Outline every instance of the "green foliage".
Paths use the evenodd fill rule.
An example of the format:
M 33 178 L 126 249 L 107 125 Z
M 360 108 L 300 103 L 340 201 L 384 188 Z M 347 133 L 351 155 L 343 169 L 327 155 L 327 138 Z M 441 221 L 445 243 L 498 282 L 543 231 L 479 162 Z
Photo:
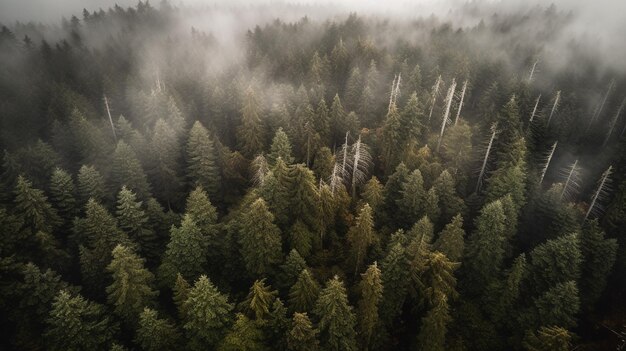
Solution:
M 234 306 L 228 302 L 228 297 L 220 293 L 212 283 L 205 275 L 201 275 L 190 290 L 188 296 L 183 305 L 183 309 L 187 312 L 183 327 L 189 338 L 189 347 L 193 350 L 203 350 L 207 347 L 213 347 L 218 344 L 232 320 L 231 312 Z
M 407 294 L 410 277 L 410 264 L 407 258 L 405 250 L 401 243 L 395 243 L 389 250 L 386 256 L 381 263 L 383 294 L 382 302 L 380 306 L 380 317 L 381 321 L 385 326 L 389 327 L 400 312 L 405 300 Z
M 302 269 L 295 284 L 291 288 L 289 291 L 289 306 L 295 311 L 306 312 L 311 310 L 318 298 L 320 291 L 320 286 L 311 274 L 308 269 Z
M 605 239 L 604 233 L 600 228 L 597 221 L 593 220 L 584 228 L 579 238 L 580 242 L 580 249 L 582 254 L 580 288 L 582 305 L 587 309 L 592 309 L 595 303 L 600 297 L 605 289 L 608 275 L 609 275 L 616 259 L 618 245 L 615 239 Z
M 50 201 L 57 210 L 59 215 L 66 223 L 72 221 L 77 212 L 76 203 L 76 189 L 71 175 L 64 170 L 59 168 L 55 168 L 50 179 Z
M 171 231 L 170 239 L 161 264 L 158 271 L 158 274 L 161 285 L 171 287 L 175 282 L 177 273 L 179 273 L 187 280 L 192 281 L 204 272 L 204 268 L 206 261 L 207 242 L 200 229 L 191 215 L 186 214 L 179 227 L 172 226 Z
M 356 324 L 356 318 L 349 303 L 344 285 L 336 275 L 335 277 L 327 282 L 326 287 L 322 290 L 314 308 L 314 312 L 319 320 L 318 327 L 319 329 L 323 347 L 329 350 L 341 350 L 348 351 L 357 349 L 355 328 Z
M 449 312 L 449 305 L 448 305 L 446 296 L 440 296 L 435 302 L 433 306 L 422 320 L 422 323 L 420 331 L 418 335 L 418 344 L 420 350 L 431 351 L 443 351 L 447 349 L 445 343 L 447 331 L 447 325 L 452 319 Z
M 401 197 L 396 200 L 398 209 L 400 210 L 400 214 L 404 221 L 402 227 L 408 229 L 414 222 L 416 218 L 421 218 L 424 214 L 425 210 L 424 205 L 426 201 L 426 192 L 424 189 L 422 175 L 418 168 L 408 175 L 406 181 L 402 184 L 400 193 Z
M 248 210 L 242 214 L 239 233 L 240 252 L 249 273 L 254 276 L 259 275 L 263 275 L 273 270 L 276 265 L 281 262 L 283 256 L 281 250 L 281 235 L 280 230 L 274 223 L 274 216 L 270 213 L 264 200 L 261 197 L 251 204 Z
M 41 190 L 32 187 L 32 183 L 23 177 L 19 175 L 14 193 L 15 195 L 14 210 L 20 221 L 24 224 L 25 228 L 34 232 L 38 231 L 51 232 L 60 224 L 60 219 L 56 211 L 48 202 L 47 198 Z
M 117 199 L 116 216 L 119 228 L 126 232 L 130 238 L 138 244 L 142 254 L 149 259 L 154 260 L 159 256 L 157 237 L 152 228 L 148 227 L 148 217 L 142 207 L 142 201 L 136 201 L 136 195 L 130 190 L 123 186 L 118 195 Z
M 261 112 L 259 107 L 258 98 L 250 86 L 246 93 L 241 111 L 241 124 L 237 131 L 237 138 L 243 155 L 249 158 L 253 157 L 265 148 L 265 134 L 262 128 L 262 123 L 260 115 Z
M 362 338 L 361 345 L 367 348 L 374 333 L 376 327 L 379 321 L 379 308 L 383 295 L 382 275 L 381 271 L 378 267 L 375 261 L 365 272 L 361 274 L 361 280 L 359 286 L 361 297 L 358 304 L 358 308 L 359 334 Z
M 217 156 L 214 144 L 207 129 L 197 120 L 193 125 L 189 132 L 186 146 L 187 168 L 187 174 L 192 184 L 196 184 L 201 186 L 212 196 L 216 196 L 220 190 L 221 180 L 221 176 L 217 162 Z
M 350 246 L 351 254 L 355 269 L 355 276 L 359 271 L 361 266 L 362 266 L 367 255 L 368 250 L 377 239 L 377 235 L 374 230 L 374 224 L 371 207 L 366 203 L 361 209 L 357 217 L 353 226 L 349 230 L 347 234 L 347 240 Z
M 534 248 L 530 255 L 531 261 L 529 269 L 533 289 L 537 292 L 542 292 L 557 283 L 563 283 L 569 281 L 576 281 L 580 276 L 580 269 L 583 258 L 581 254 L 579 234 L 575 234 L 566 235 L 556 239 L 550 240 Z
M 273 291 L 270 286 L 265 286 L 265 278 L 260 280 L 256 280 L 251 287 L 247 297 L 246 298 L 243 303 L 246 310 L 250 311 L 255 316 L 256 320 L 260 321 L 266 318 L 270 313 L 273 302 L 277 295 L 277 291 Z
M 107 271 L 111 273 L 114 282 L 106 288 L 108 295 L 108 302 L 114 306 L 114 312 L 120 316 L 125 320 L 134 322 L 144 308 L 152 305 L 153 298 L 158 295 L 158 292 L 152 289 L 154 278 L 153 274 L 144 267 L 144 260 L 135 254 L 129 249 L 123 246 L 117 245 L 112 252 L 113 259 L 107 267 Z
M 149 185 L 145 174 L 141 164 L 138 159 L 135 153 L 130 146 L 123 141 L 119 141 L 115 150 L 111 164 L 111 181 L 113 185 L 113 190 L 116 191 L 125 185 L 142 199 L 146 199 L 150 196 Z
M 83 297 L 79 295 L 72 297 L 70 293 L 62 289 L 55 298 L 47 321 L 48 327 L 44 337 L 48 340 L 48 344 L 51 350 L 71 350 L 104 349 L 111 344 L 113 338 L 117 331 L 117 326 L 105 314 L 104 308 L 100 305 L 84 299 Z
M 288 336 L 288 349 L 291 351 L 315 351 L 319 350 L 319 343 L 317 339 L 317 330 L 314 329 L 313 325 L 309 319 L 307 313 L 299 313 L 297 312 L 293 314 L 292 326 Z
M 528 332 L 523 343 L 525 350 L 530 351 L 569 351 L 571 348 L 572 334 L 562 327 L 554 326 L 548 327 L 542 326 L 535 332 Z
M 576 317 L 580 307 L 579 292 L 575 281 L 568 281 L 566 282 L 557 284 L 535 299 L 532 309 L 532 320 L 531 325 L 537 327 L 544 325 L 558 325 L 567 328 L 576 326 Z
M 451 222 L 447 224 L 445 228 L 440 232 L 438 237 L 433 246 L 434 251 L 439 251 L 446 255 L 452 262 L 460 262 L 463 256 L 464 248 L 465 247 L 464 240 L 465 232 L 462 227 L 463 223 L 463 219 L 459 213 L 453 218 Z
M 270 350 L 263 344 L 263 334 L 256 323 L 242 314 L 237 314 L 236 319 L 230 331 L 227 333 L 217 349 L 219 351 L 257 351 Z
M 145 307 L 139 316 L 139 324 L 136 335 L 135 340 L 142 349 L 148 351 L 156 351 L 165 350 L 163 351 L 175 350 L 179 348 L 180 335 L 176 329 L 175 325 L 171 322 L 165 319 L 159 319 L 157 312 L 158 311 Z
M 84 204 L 91 198 L 97 201 L 103 201 L 106 197 L 104 180 L 101 174 L 97 171 L 95 167 L 90 165 L 84 165 L 79 169 L 78 176 L 78 195 L 81 203 Z
M 274 137 L 270 148 L 270 152 L 267 157 L 270 164 L 274 164 L 278 158 L 282 158 L 285 163 L 289 164 L 293 163 L 294 159 L 292 155 L 292 150 L 291 143 L 287 135 L 280 127 L 276 132 Z

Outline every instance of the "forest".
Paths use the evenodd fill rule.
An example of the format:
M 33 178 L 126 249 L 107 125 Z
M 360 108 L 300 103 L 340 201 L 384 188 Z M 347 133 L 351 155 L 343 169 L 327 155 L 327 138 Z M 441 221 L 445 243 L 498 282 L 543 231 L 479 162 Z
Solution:
M 417 13 L 404 17 L 338 11 L 319 5 L 284 3 L 190 7 L 141 1 L 134 5 L 94 9 L 77 8 L 51 23 L 11 21 L 0 25 L 0 350 L 124 350 L 315 351 L 392 350 L 451 351 L 523 350 L 531 351 L 626 350 L 626 69 L 623 58 L 612 60 L 587 37 L 572 34 L 573 12 L 549 4 L 508 11 L 479 2 L 462 3 L 446 14 Z

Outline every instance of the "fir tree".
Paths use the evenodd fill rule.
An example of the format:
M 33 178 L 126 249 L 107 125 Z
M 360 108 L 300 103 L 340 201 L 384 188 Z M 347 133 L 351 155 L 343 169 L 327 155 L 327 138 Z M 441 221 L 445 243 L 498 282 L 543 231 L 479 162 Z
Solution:
M 271 289 L 271 287 L 265 284 L 265 278 L 260 280 L 256 280 L 251 287 L 249 292 L 244 302 L 245 309 L 251 312 L 255 317 L 257 321 L 264 320 L 270 313 L 273 302 L 277 295 L 277 291 Z
M 319 351 L 319 343 L 317 339 L 317 330 L 316 330 L 308 317 L 307 313 L 300 313 L 296 312 L 293 316 L 292 325 L 288 335 L 288 350 L 293 351 Z
M 605 239 L 604 233 L 599 226 L 597 220 L 592 220 L 583 230 L 580 237 L 580 245 L 582 256 L 580 288 L 581 292 L 581 299 L 586 309 L 590 309 L 600 297 L 605 289 L 607 282 L 607 278 L 610 273 L 616 258 L 617 249 L 618 245 L 615 239 Z
M 237 314 L 235 322 L 228 333 L 227 333 L 217 349 L 219 351 L 260 351 L 271 350 L 263 344 L 263 339 L 264 336 L 262 331 L 255 322 L 249 319 L 244 314 Z
M 307 268 L 306 262 L 298 252 L 296 249 L 292 249 L 287 256 L 284 263 L 281 267 L 282 274 L 281 278 L 282 286 L 289 288 L 297 281 L 299 276 L 303 269 Z
M 268 162 L 273 165 L 278 158 L 282 158 L 285 163 L 289 164 L 293 163 L 294 159 L 292 155 L 292 150 L 291 143 L 287 135 L 280 127 L 276 132 L 272 142 L 268 156 Z
M 151 149 L 154 155 L 148 164 L 148 171 L 152 185 L 159 190 L 158 195 L 169 204 L 178 200 L 180 195 L 180 188 L 182 185 L 182 181 L 178 173 L 180 166 L 179 162 L 181 155 L 179 140 L 175 127 L 162 119 L 159 119 L 155 125 L 151 141 Z M 137 194 L 141 194 L 140 190 L 136 190 Z
M 78 194 L 81 204 L 84 204 L 91 198 L 97 201 L 103 201 L 105 198 L 105 186 L 104 179 L 94 166 L 84 165 L 79 169 L 78 176 Z
M 579 292 L 575 281 L 568 281 L 566 282 L 557 284 L 535 299 L 533 309 L 533 326 L 536 328 L 543 325 L 558 325 L 567 328 L 573 327 L 577 324 L 576 319 L 580 307 Z
M 580 269 L 583 258 L 581 254 L 579 235 L 575 233 L 550 240 L 534 248 L 530 254 L 531 261 L 529 269 L 533 288 L 536 292 L 540 293 L 557 283 L 578 280 L 580 276 Z
M 359 269 L 362 265 L 367 255 L 367 251 L 376 240 L 377 236 L 374 230 L 374 225 L 371 207 L 366 203 L 361 209 L 357 217 L 353 226 L 349 230 L 347 234 L 347 240 L 350 246 L 351 255 L 355 266 L 355 276 L 359 271 Z
M 106 349 L 111 343 L 117 331 L 117 327 L 105 314 L 104 308 L 100 305 L 84 299 L 82 296 L 72 297 L 69 292 L 61 289 L 52 304 L 49 318 L 47 320 L 48 327 L 44 337 L 48 340 L 48 345 L 51 350 L 75 350 L 98 349 Z
M 151 260 L 155 260 L 159 255 L 157 238 L 155 233 L 148 225 L 148 217 L 142 208 L 142 201 L 136 201 L 136 195 L 130 190 L 123 186 L 118 195 L 117 202 L 116 215 L 118 222 L 119 228 L 125 231 L 133 241 L 137 242 L 143 255 Z
M 76 189 L 71 175 L 64 170 L 59 168 L 55 168 L 50 179 L 50 198 L 51 202 L 56 209 L 61 218 L 67 223 L 72 221 L 77 212 L 76 203 Z
M 183 277 L 180 273 L 177 273 L 176 280 L 173 289 L 173 300 L 177 308 L 180 319 L 184 321 L 185 317 L 184 304 L 188 297 L 191 286 Z
M 250 159 L 264 149 L 265 143 L 265 136 L 263 131 L 259 105 L 257 101 L 257 96 L 250 86 L 247 91 L 241 111 L 241 124 L 237 131 L 237 137 L 241 152 Z
M 375 329 L 379 321 L 379 307 L 383 294 L 383 288 L 380 270 L 375 261 L 361 276 L 361 281 L 359 284 L 361 298 L 358 305 L 359 335 L 363 338 L 361 345 L 367 350 Z
M 143 350 L 150 351 L 158 351 L 162 350 L 167 351 L 179 349 L 180 336 L 174 324 L 166 319 L 161 319 L 159 318 L 156 310 L 145 307 L 139 316 L 139 324 L 136 335 L 135 341 Z
M 60 224 L 60 220 L 55 209 L 49 204 L 47 198 L 42 191 L 33 187 L 31 182 L 27 180 L 22 176 L 18 176 L 17 183 L 14 192 L 15 196 L 14 205 L 15 212 L 19 220 L 21 220 L 25 227 L 33 232 L 40 231 L 51 232 Z
M 443 170 L 434 182 L 433 186 L 437 195 L 438 201 L 438 207 L 441 211 L 441 215 L 439 219 L 439 223 L 449 223 L 453 218 L 455 216 L 459 214 L 464 214 L 466 211 L 466 207 L 464 201 L 457 194 L 455 181 L 451 174 L 447 170 Z M 436 221 L 432 218 L 433 221 Z
M 217 162 L 217 156 L 214 144 L 210 137 L 207 129 L 197 120 L 190 130 L 186 145 L 187 167 L 187 174 L 192 184 L 196 184 L 201 186 L 213 197 L 217 196 L 221 183 L 221 176 Z
M 380 308 L 380 320 L 385 326 L 390 327 L 394 320 L 399 314 L 404 303 L 408 289 L 410 278 L 410 267 L 404 247 L 401 243 L 396 243 L 391 246 L 389 251 L 381 264 L 383 291 L 383 296 Z
M 144 267 L 144 260 L 135 254 L 129 249 L 118 244 L 112 252 L 113 259 L 106 270 L 111 273 L 113 278 L 113 283 L 106 288 L 108 295 L 108 302 L 114 306 L 114 312 L 119 315 L 125 320 L 130 322 L 134 322 L 145 306 L 151 306 L 153 298 L 159 293 L 151 288 L 154 278 L 153 274 Z
M 449 307 L 446 296 L 440 296 L 435 301 L 433 306 L 422 320 L 422 325 L 418 337 L 419 350 L 432 351 L 442 351 L 446 350 L 446 337 L 448 326 L 452 319 L 449 312 Z
M 289 221 L 289 208 L 292 200 L 290 190 L 292 187 L 291 182 L 293 181 L 290 170 L 281 157 L 281 159 L 276 160 L 276 164 L 260 189 L 259 194 L 267 203 L 271 212 L 275 215 L 276 221 L 280 228 L 285 229 L 288 227 Z
M 364 186 L 361 193 L 361 197 L 365 203 L 369 204 L 372 209 L 373 214 L 376 215 L 384 201 L 384 195 L 383 186 L 380 182 L 376 176 L 372 176 L 368 182 Z
M 434 244 L 433 249 L 443 253 L 453 262 L 460 262 L 463 255 L 464 247 L 464 240 L 465 232 L 462 227 L 463 223 L 463 219 L 459 213 L 453 218 L 451 222 L 447 224 L 445 228 L 440 232 L 438 237 Z
M 571 350 L 572 334 L 564 328 L 556 326 L 547 327 L 542 326 L 535 332 L 528 332 L 523 342 L 526 351 L 567 351 Z
M 355 328 L 356 323 L 356 319 L 351 307 L 348 302 L 347 294 L 344 285 L 336 275 L 333 279 L 329 280 L 326 286 L 321 292 L 314 309 L 314 313 L 318 317 L 319 321 L 318 325 L 323 347 L 329 350 L 341 350 L 348 351 L 357 349 Z
M 246 268 L 251 275 L 263 275 L 269 272 L 282 260 L 281 245 L 281 236 L 279 228 L 274 223 L 274 216 L 270 213 L 264 200 L 260 198 L 251 204 L 249 209 L 242 215 L 239 236 L 239 242 L 241 246 L 241 254 L 245 263 Z
M 133 190 L 140 198 L 145 199 L 150 196 L 149 187 L 145 173 L 135 153 L 130 146 L 123 141 L 119 141 L 115 150 L 111 164 L 111 180 L 116 191 L 125 185 L 131 190 Z
M 160 281 L 163 286 L 173 286 L 176 278 L 176 274 L 179 273 L 187 280 L 193 280 L 204 272 L 204 268 L 206 261 L 207 243 L 199 228 L 191 215 L 185 215 L 179 227 L 172 226 L 170 238 L 163 260 L 159 268 L 158 273 Z
M 401 226 L 405 229 L 408 229 L 414 222 L 416 218 L 420 218 L 424 213 L 424 205 L 426 198 L 426 193 L 423 187 L 423 180 L 421 172 L 417 169 L 409 174 L 405 182 L 401 185 L 400 198 L 396 200 L 398 208 L 404 221 Z
M 290 236 L 289 240 L 291 249 L 295 249 L 305 257 L 310 256 L 312 250 L 314 235 L 302 221 L 297 220 L 295 224 L 291 227 L 290 232 Z
M 320 289 L 319 285 L 310 273 L 308 269 L 302 269 L 295 284 L 291 288 L 289 292 L 289 305 L 292 310 L 302 312 L 306 312 L 311 310 L 319 295 Z
M 183 308 L 186 312 L 186 318 L 183 327 L 187 334 L 189 339 L 189 347 L 193 350 L 204 350 L 208 347 L 215 347 L 221 339 L 232 320 L 231 312 L 234 306 L 228 302 L 228 297 L 220 293 L 208 278 L 203 274 L 198 279 L 188 293 L 188 297 L 183 304 Z

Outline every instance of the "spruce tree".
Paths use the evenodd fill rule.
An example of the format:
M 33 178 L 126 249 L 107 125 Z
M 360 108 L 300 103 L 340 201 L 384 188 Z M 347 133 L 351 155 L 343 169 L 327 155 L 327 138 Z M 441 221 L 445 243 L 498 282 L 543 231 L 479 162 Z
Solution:
M 221 181 L 221 175 L 218 167 L 217 156 L 214 144 L 207 129 L 200 122 L 196 120 L 189 132 L 186 146 L 187 168 L 187 175 L 192 184 L 202 186 L 213 198 L 217 196 L 220 189 Z
M 180 348 L 180 336 L 174 324 L 168 320 L 159 318 L 156 310 L 145 307 L 139 316 L 139 322 L 135 338 L 135 342 L 144 350 L 149 351 L 172 351 Z
M 112 274 L 113 283 L 106 288 L 108 295 L 108 303 L 114 306 L 114 312 L 123 318 L 126 322 L 134 322 L 143 309 L 152 305 L 154 297 L 158 295 L 158 292 L 152 289 L 154 279 L 154 275 L 144 267 L 144 259 L 141 258 L 126 247 L 118 244 L 112 252 L 112 261 L 107 267 L 107 271 Z
M 575 281 L 579 279 L 582 260 L 579 235 L 575 232 L 574 234 L 566 235 L 559 238 L 550 240 L 534 248 L 530 254 L 531 260 L 529 270 L 532 287 L 535 292 L 540 293 L 557 283 L 563 283 L 569 281 Z
M 346 130 L 346 124 L 347 114 L 341 102 L 341 100 L 338 94 L 336 94 L 333 99 L 329 113 L 329 119 L 332 124 L 331 140 L 331 144 L 337 145 L 341 145 L 344 141 Z
M 463 256 L 464 246 L 465 248 L 464 240 L 465 232 L 462 227 L 463 223 L 463 219 L 459 213 L 446 226 L 439 234 L 439 235 L 433 246 L 433 250 L 442 252 L 453 262 L 460 262 Z
M 292 147 L 289 138 L 286 134 L 281 127 L 276 132 L 271 144 L 270 151 L 267 157 L 270 164 L 274 165 L 278 158 L 282 158 L 286 164 L 291 164 L 294 162 L 294 158 L 292 155 Z
M 276 161 L 276 164 L 261 187 L 259 191 L 260 196 L 266 201 L 271 211 L 275 216 L 277 225 L 284 230 L 287 228 L 290 221 L 290 213 L 292 181 L 293 181 L 290 169 L 281 158 Z
M 544 325 L 557 325 L 566 328 L 576 327 L 577 321 L 576 315 L 578 314 L 580 306 L 579 291 L 575 281 L 568 281 L 566 282 L 557 284 L 552 287 L 543 294 L 534 300 L 533 307 L 533 317 L 531 326 L 538 327 Z
M 422 320 L 422 324 L 418 336 L 418 344 L 420 350 L 429 351 L 443 351 L 447 350 L 446 345 L 446 336 L 448 328 L 448 324 L 452 321 L 446 296 L 442 295 L 435 300 L 433 306 Z
M 227 333 L 217 349 L 219 351 L 262 351 L 271 350 L 263 343 L 264 336 L 262 331 L 254 321 L 249 319 L 244 314 L 238 313 L 236 319 L 229 332 Z
M 289 240 L 291 249 L 295 249 L 305 257 L 309 257 L 311 253 L 313 245 L 314 235 L 305 224 L 301 220 L 297 220 L 291 228 L 290 231 L 290 236 Z
M 172 287 L 175 282 L 177 273 L 179 273 L 187 280 L 193 280 L 204 272 L 204 268 L 206 261 L 207 242 L 191 215 L 186 214 L 179 227 L 172 226 L 169 243 L 167 245 L 163 260 L 158 270 L 159 279 L 162 286 Z
M 94 166 L 88 165 L 82 165 L 78 173 L 78 196 L 81 204 L 84 204 L 91 198 L 97 201 L 102 201 L 106 198 L 105 191 L 105 184 L 102 175 L 98 172 Z
M 593 220 L 584 228 L 580 236 L 580 245 L 582 257 L 580 286 L 581 294 L 581 299 L 586 309 L 592 309 L 594 304 L 600 297 L 605 289 L 607 283 L 607 279 L 615 262 L 618 247 L 616 239 L 605 239 L 605 234 L 599 226 L 597 220 Z
M 377 239 L 377 235 L 374 230 L 374 224 L 371 207 L 366 203 L 361 209 L 357 217 L 353 226 L 351 226 L 347 234 L 347 240 L 350 246 L 350 250 L 355 269 L 355 276 L 359 271 L 360 267 L 362 266 L 367 255 L 368 250 Z
M 181 154 L 179 138 L 174 126 L 160 118 L 155 125 L 150 145 L 152 154 L 156 155 L 148 161 L 148 172 L 151 184 L 160 191 L 156 194 L 169 204 L 174 203 L 179 200 L 182 183 L 182 180 L 178 173 L 181 168 L 179 162 Z M 141 195 L 140 191 L 136 192 Z
M 311 310 L 318 298 L 320 290 L 320 286 L 311 274 L 308 269 L 303 269 L 299 275 L 296 283 L 291 288 L 289 292 L 289 305 L 292 310 L 300 312 L 306 312 Z
M 335 277 L 327 282 L 326 287 L 322 290 L 314 308 L 314 312 L 319 321 L 318 325 L 323 347 L 328 350 L 345 351 L 357 350 L 355 326 L 356 326 L 356 319 L 352 308 L 349 304 L 345 287 L 336 275 Z
M 289 288 L 296 282 L 302 270 L 307 268 L 306 262 L 298 252 L 296 249 L 292 249 L 287 256 L 284 263 L 281 267 L 281 287 Z
M 191 286 L 183 277 L 180 273 L 177 273 L 176 280 L 173 289 L 172 288 L 173 294 L 172 298 L 178 310 L 178 314 L 181 320 L 184 320 L 185 317 L 184 304 L 188 297 Z
M 402 185 L 409 179 L 409 171 L 404 163 L 400 163 L 396 168 L 394 173 L 390 176 L 385 184 L 383 193 L 384 195 L 384 200 L 381 211 L 383 213 L 387 216 L 386 220 L 389 224 L 402 222 L 402 219 L 399 214 L 399 208 L 396 200 L 402 198 Z
M 237 138 L 242 154 L 250 159 L 263 150 L 265 146 L 265 136 L 260 115 L 260 109 L 255 92 L 249 87 L 246 93 L 241 111 L 241 124 L 238 128 L 237 133 Z
M 246 310 L 250 312 L 255 317 L 257 321 L 262 321 L 269 315 L 274 301 L 277 295 L 277 291 L 271 290 L 271 286 L 267 286 L 265 283 L 265 278 L 255 281 L 251 287 L 247 296 L 243 303 Z
M 189 347 L 193 350 L 204 350 L 208 347 L 215 347 L 222 338 L 232 320 L 231 312 L 234 306 L 228 302 L 228 297 L 220 292 L 205 275 L 201 275 L 189 291 L 188 296 L 183 305 L 183 309 L 187 312 L 183 327 L 187 334 L 189 341 Z
M 315 228 L 316 220 L 316 202 L 318 193 L 314 176 L 312 171 L 310 171 L 304 164 L 296 164 L 291 171 L 291 188 L 289 213 L 292 218 L 299 219 L 310 228 Z
M 296 312 L 293 316 L 292 325 L 288 335 L 288 351 L 317 351 L 320 349 L 318 340 L 317 339 L 317 330 L 316 330 L 308 317 L 307 313 L 300 313 Z
M 381 263 L 382 280 L 383 288 L 383 296 L 380 308 L 380 320 L 386 327 L 390 327 L 395 319 L 400 313 L 407 294 L 410 278 L 410 265 L 404 247 L 401 243 L 397 242 L 390 247 L 388 253 Z
M 398 208 L 401 214 L 401 218 L 404 219 L 403 223 L 399 223 L 404 229 L 408 229 L 414 222 L 416 218 L 421 218 L 424 213 L 424 204 L 426 201 L 426 192 L 423 186 L 423 179 L 421 173 L 418 168 L 408 175 L 406 181 L 402 184 L 400 193 L 401 197 L 396 200 Z
M 48 347 L 52 350 L 69 350 L 106 349 L 111 343 L 117 331 L 117 327 L 105 313 L 104 308 L 100 305 L 84 299 L 80 294 L 73 298 L 67 290 L 60 290 L 52 305 L 49 317 L 47 320 L 48 327 L 44 336 L 47 341 Z
M 523 345 L 526 351 L 567 351 L 571 350 L 573 336 L 568 330 L 561 327 L 555 326 L 546 327 L 542 326 L 535 332 L 531 331 L 527 333 L 526 337 L 524 338 Z
M 361 297 L 359 301 L 357 314 L 359 323 L 359 333 L 362 338 L 361 344 L 364 349 L 369 349 L 370 342 L 379 321 L 379 308 L 383 295 L 382 275 L 381 271 L 378 267 L 375 261 L 361 276 L 361 281 L 359 287 Z
M 158 239 L 152 228 L 148 226 L 148 217 L 142 207 L 142 201 L 136 201 L 136 195 L 124 185 L 118 194 L 117 200 L 116 215 L 119 228 L 126 232 L 130 238 L 138 244 L 142 254 L 150 260 L 156 260 L 159 254 L 158 245 Z
M 451 221 L 453 217 L 459 214 L 464 214 L 466 211 L 466 207 L 464 201 L 457 194 L 455 181 L 451 174 L 447 170 L 443 170 L 434 182 L 433 186 L 437 195 L 438 201 L 438 207 L 441 211 L 441 215 L 438 222 L 443 226 Z
M 55 209 L 48 203 L 48 199 L 41 190 L 32 187 L 32 183 L 22 176 L 18 176 L 17 183 L 14 192 L 15 196 L 14 205 L 14 210 L 18 219 L 22 221 L 24 227 L 32 232 L 42 231 L 50 233 L 60 224 L 60 219 Z
M 377 177 L 373 176 L 365 184 L 363 188 L 361 193 L 361 197 L 365 203 L 369 204 L 375 217 L 384 201 L 384 190 L 383 186 L 380 182 Z
M 57 210 L 61 218 L 67 223 L 72 221 L 77 212 L 76 201 L 76 188 L 71 175 L 61 168 L 55 168 L 50 179 L 50 199 L 52 204 Z
M 261 197 L 251 204 L 248 210 L 242 215 L 239 234 L 240 252 L 249 273 L 254 276 L 258 275 L 261 276 L 273 270 L 275 265 L 279 263 L 282 259 L 281 244 L 281 234 L 279 229 L 274 223 L 274 215 L 269 210 L 264 200 Z
M 147 199 L 150 195 L 148 182 L 142 166 L 135 153 L 130 146 L 123 141 L 119 141 L 115 150 L 111 164 L 111 181 L 113 185 L 113 190 L 116 191 L 125 185 L 131 190 L 132 190 L 142 199 Z

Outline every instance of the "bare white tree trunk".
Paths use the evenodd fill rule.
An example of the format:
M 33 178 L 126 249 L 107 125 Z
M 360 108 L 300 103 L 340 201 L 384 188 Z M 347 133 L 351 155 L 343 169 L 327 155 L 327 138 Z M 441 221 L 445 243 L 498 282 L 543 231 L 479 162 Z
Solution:
M 454 123 L 455 127 L 457 125 L 461 112 L 463 106 L 465 93 L 466 93 L 466 89 L 468 84 L 468 80 L 465 80 L 462 87 L 459 104 Z
M 546 174 L 550 164 L 556 148 L 558 143 L 558 141 L 555 141 L 548 156 L 545 164 L 542 170 L 542 171 L 539 183 L 541 185 Z
M 538 60 L 536 60 L 532 66 L 528 79 L 529 84 L 532 80 L 535 72 L 536 66 L 538 62 Z
M 560 90 L 556 92 L 556 96 L 555 97 L 553 106 L 547 122 L 547 127 L 549 127 L 551 121 L 554 114 L 557 109 L 561 94 L 561 92 Z
M 612 134 L 614 128 L 626 102 L 626 98 L 624 98 L 617 111 L 609 126 L 609 130 L 603 143 L 603 146 L 606 146 Z
M 494 124 L 491 129 L 492 129 L 492 134 L 489 141 L 485 154 L 481 168 L 479 176 L 476 187 L 476 192 L 477 194 L 480 190 L 480 189 L 485 172 L 487 163 L 491 150 L 497 131 L 497 124 Z
M 596 109 L 587 127 L 587 131 L 591 126 L 598 118 L 600 116 L 606 102 L 615 83 L 614 79 L 613 78 L 610 82 L 606 92 L 600 104 Z
M 578 160 L 576 160 L 571 167 L 567 175 L 566 181 L 563 187 L 563 189 L 561 193 L 560 197 L 561 201 L 565 195 L 569 193 L 571 189 L 578 186 Z
M 431 105 L 428 120 L 430 122 L 435 104 L 436 103 L 436 99 L 438 95 L 441 83 L 442 83 L 441 75 L 439 75 L 432 89 L 431 98 Z
M 531 124 L 536 116 L 536 114 L 539 102 L 540 102 L 541 94 L 539 94 L 537 98 L 532 112 L 530 117 L 529 121 Z
M 117 138 L 115 128 L 110 111 L 110 110 L 107 97 L 108 96 L 104 95 L 104 99 L 105 105 L 110 123 L 115 142 L 117 143 Z
M 451 85 L 448 90 L 446 98 L 446 105 L 444 113 L 442 119 L 442 123 L 438 142 L 436 150 L 438 153 L 440 148 L 443 136 L 445 129 L 445 127 L 448 122 L 449 115 L 452 102 L 454 96 L 454 92 L 456 88 L 456 82 L 454 78 Z
M 607 193 L 607 189 L 609 182 L 609 177 L 612 170 L 612 166 L 608 166 L 610 167 L 602 174 L 598 187 L 594 193 L 592 200 L 584 218 L 583 222 L 586 221 L 589 216 L 592 212 L 596 206 L 599 198 L 603 197 L 603 195 Z

